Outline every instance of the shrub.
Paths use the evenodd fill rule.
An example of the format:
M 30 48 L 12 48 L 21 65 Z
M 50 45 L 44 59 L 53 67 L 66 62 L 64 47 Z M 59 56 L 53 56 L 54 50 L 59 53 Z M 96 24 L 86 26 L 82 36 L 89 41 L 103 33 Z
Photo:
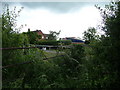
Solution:
M 42 41 L 38 41 L 37 44 L 42 45 L 58 45 L 58 41 L 54 40 L 40 40 Z
M 72 43 L 71 40 L 59 40 L 59 43 L 63 45 L 70 45 Z

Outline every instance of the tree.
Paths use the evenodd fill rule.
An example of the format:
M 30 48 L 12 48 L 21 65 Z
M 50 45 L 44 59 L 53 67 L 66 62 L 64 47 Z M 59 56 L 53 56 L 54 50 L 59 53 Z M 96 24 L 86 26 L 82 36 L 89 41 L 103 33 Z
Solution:
M 21 13 L 22 7 L 18 12 L 17 14 L 16 11 L 16 6 L 13 11 L 10 11 L 8 4 L 7 6 L 6 4 L 3 10 L 2 17 L 2 32 L 1 30 L 2 34 L 2 48 L 6 48 L 19 47 L 23 47 L 25 43 L 26 44 L 28 43 L 26 39 L 27 38 L 23 36 L 25 35 L 21 35 L 19 32 L 20 29 L 16 27 L 17 16 L 18 18 L 20 11 Z M 24 62 L 23 54 L 24 56 L 23 50 L 2 50 L 2 66 L 4 67 L 4 66 L 13 64 L 21 62 L 23 60 Z M 17 68 L 3 68 L 2 70 L 2 75 L 3 85 L 5 85 L 9 83 L 11 82 L 4 82 L 10 80 L 15 79 L 20 76 L 23 70 L 22 68 L 18 67 Z
M 96 29 L 93 27 L 89 27 L 91 28 L 87 28 L 89 29 L 82 34 L 84 34 L 83 39 L 84 39 L 86 43 L 88 43 L 97 39 L 98 39 L 98 35 L 96 35 Z
M 61 31 L 58 32 L 54 31 L 49 31 L 50 35 L 49 33 L 48 40 L 57 40 L 58 36 L 59 35 Z
M 85 82 L 84 86 L 87 85 L 86 87 L 99 88 L 99 87 L 106 88 L 115 88 L 119 87 L 120 83 L 120 76 L 119 78 L 120 73 L 119 69 L 120 63 L 120 55 L 119 57 L 120 49 L 120 25 L 120 1 L 116 2 L 112 2 L 108 5 L 105 5 L 105 9 L 101 9 L 101 8 L 97 6 L 97 7 L 100 11 L 101 14 L 103 18 L 103 23 L 101 27 L 101 29 L 106 33 L 100 37 L 96 43 L 94 40 L 97 40 L 93 38 L 95 34 L 93 33 L 91 34 L 90 30 L 88 34 L 88 32 L 83 33 L 88 37 L 85 37 L 86 41 L 87 40 L 93 41 L 94 43 L 95 44 L 90 44 L 91 48 L 87 47 L 85 47 L 85 49 L 86 59 L 85 59 L 83 64 L 85 68 L 82 70 L 86 72 L 87 73 L 83 73 L 82 80 L 84 84 Z
M 120 51 L 120 1 L 116 1 L 118 2 L 112 2 L 108 5 L 105 6 L 105 9 L 101 9 L 101 8 L 97 6 L 97 7 L 100 11 L 103 18 L 103 22 L 104 26 L 103 25 L 102 30 L 106 33 L 104 34 L 106 35 L 102 36 L 101 41 L 102 41 L 101 43 L 101 47 L 98 48 L 100 49 L 100 48 L 104 51 L 101 53 L 100 52 L 97 54 L 101 55 L 99 54 L 103 55 L 98 58 L 100 58 L 107 62 L 107 65 L 105 65 L 110 67 L 108 68 L 107 68 L 109 73 L 113 76 L 110 77 L 113 78 L 110 83 L 111 83 L 110 86 L 111 87 L 119 87 L 120 83 L 120 76 L 119 78 L 120 73 L 119 69 L 120 63 L 120 55 L 119 57 Z
M 18 34 L 19 30 L 20 29 L 16 28 L 16 24 L 17 18 L 19 15 L 19 14 L 23 8 L 23 6 L 18 12 L 18 14 L 16 14 L 16 8 L 15 6 L 14 11 L 10 11 L 9 8 L 9 7 L 6 3 L 4 11 L 2 15 L 2 46 L 3 48 L 8 47 L 12 47 L 16 46 L 16 47 L 21 45 L 19 41 L 20 40 L 22 39 L 18 38 L 15 38 L 21 36 Z M 16 40 L 17 39 L 19 40 Z
M 30 29 L 27 30 L 29 31 L 25 33 L 24 31 L 24 34 L 27 34 L 30 44 L 34 44 L 41 39 L 41 35 L 39 35 L 35 32 L 30 31 Z

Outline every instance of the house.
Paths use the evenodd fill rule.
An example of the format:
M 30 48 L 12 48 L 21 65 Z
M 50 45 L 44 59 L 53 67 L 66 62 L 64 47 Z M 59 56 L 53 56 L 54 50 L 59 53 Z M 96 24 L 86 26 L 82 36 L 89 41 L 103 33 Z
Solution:
M 35 30 L 37 31 L 33 31 L 31 32 L 35 32 L 39 35 L 41 35 L 41 39 L 46 40 L 44 39 L 48 39 L 49 35 L 50 34 L 45 34 L 40 30 Z

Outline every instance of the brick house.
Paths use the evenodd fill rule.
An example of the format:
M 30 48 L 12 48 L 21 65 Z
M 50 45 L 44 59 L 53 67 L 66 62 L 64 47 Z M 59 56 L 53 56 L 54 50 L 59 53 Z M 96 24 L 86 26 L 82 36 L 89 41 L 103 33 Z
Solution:
M 49 35 L 50 34 L 44 34 L 41 30 L 37 30 L 32 32 L 36 32 L 37 34 L 42 36 L 41 39 L 46 40 L 44 39 L 48 39 Z

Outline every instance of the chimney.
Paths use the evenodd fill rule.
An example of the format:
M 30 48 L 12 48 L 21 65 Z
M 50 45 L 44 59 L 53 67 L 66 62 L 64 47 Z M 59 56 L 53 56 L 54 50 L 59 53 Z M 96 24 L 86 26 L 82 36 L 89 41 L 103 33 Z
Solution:
M 30 28 L 28 28 L 28 32 L 30 32 Z

